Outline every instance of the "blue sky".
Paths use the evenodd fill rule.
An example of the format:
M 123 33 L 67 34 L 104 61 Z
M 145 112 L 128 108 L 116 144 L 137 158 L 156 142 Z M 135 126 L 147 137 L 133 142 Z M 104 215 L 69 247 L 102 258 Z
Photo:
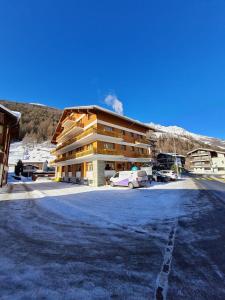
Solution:
M 96 104 L 108 107 L 104 102 L 105 97 L 110 94 L 116 96 L 122 101 L 125 114 L 141 121 L 158 123 L 164 125 L 178 125 L 196 133 L 225 138 L 225 0 L 195 0 L 153 0 L 119 0 L 88 0 L 58 1 L 0 0 L 0 98 L 25 102 L 37 102 L 60 108 L 68 106 Z

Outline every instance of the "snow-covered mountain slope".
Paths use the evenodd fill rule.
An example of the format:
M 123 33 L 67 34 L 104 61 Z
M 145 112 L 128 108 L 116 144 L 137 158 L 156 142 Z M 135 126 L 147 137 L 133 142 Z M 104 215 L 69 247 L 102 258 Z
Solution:
M 29 143 L 25 144 L 24 142 L 16 142 L 11 144 L 9 154 L 9 165 L 14 164 L 16 164 L 19 159 L 24 160 L 22 161 L 39 162 L 43 162 L 47 160 L 48 162 L 53 159 L 55 157 L 51 155 L 50 152 L 54 147 L 54 145 L 53 145 L 48 142 L 40 143 L 41 144 L 33 143 Z
M 225 149 L 225 140 L 219 139 L 213 137 L 209 137 L 193 133 L 188 131 L 183 128 L 176 126 L 164 126 L 152 123 L 149 123 L 150 126 L 156 129 L 156 136 L 158 136 L 158 137 L 163 134 L 168 134 L 177 137 L 185 138 L 189 138 L 209 145 L 213 147 L 220 147 L 221 149 Z
M 36 102 L 32 103 L 28 103 L 32 105 L 33 105 L 46 107 L 46 105 L 39 103 L 34 103 Z

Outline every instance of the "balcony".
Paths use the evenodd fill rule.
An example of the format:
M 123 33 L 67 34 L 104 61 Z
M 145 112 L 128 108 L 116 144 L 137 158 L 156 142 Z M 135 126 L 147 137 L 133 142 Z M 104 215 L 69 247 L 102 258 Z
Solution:
M 53 161 L 55 163 L 63 161 L 65 161 L 78 158 L 89 155 L 94 154 L 95 154 L 96 151 L 94 149 L 90 149 L 88 150 L 82 151 L 75 153 L 71 155 L 63 156 L 65 157 L 58 158 Z
M 64 142 L 69 139 L 73 136 L 82 132 L 84 127 L 84 124 L 80 122 L 77 122 L 74 126 L 74 124 L 66 129 L 64 129 L 62 133 L 58 136 L 57 141 L 57 143 Z
M 62 125 L 64 128 L 68 128 L 72 126 L 72 125 L 74 126 L 76 122 L 76 118 L 72 116 L 68 116 L 63 120 Z
M 211 164 L 192 164 L 191 167 L 194 168 L 202 168 L 207 167 L 211 168 Z
M 112 131 L 102 130 L 98 129 L 97 132 L 98 134 L 103 135 L 104 135 L 117 138 L 121 138 L 124 136 L 120 133 Z
M 75 137 L 69 139 L 65 142 L 62 143 L 58 146 L 56 148 L 53 152 L 61 149 L 76 142 L 89 135 L 94 134 L 102 135 L 116 138 L 120 138 L 123 136 L 119 134 L 119 133 L 102 130 L 92 127 L 79 134 Z
M 209 161 L 210 162 L 211 161 L 211 157 L 207 156 L 202 156 L 204 157 L 193 157 L 193 160 L 192 158 L 191 162 L 202 161 Z
M 209 156 L 210 154 L 210 152 L 206 151 L 204 152 L 201 153 L 201 152 L 195 154 L 191 154 L 191 157 L 195 157 L 204 156 Z
M 98 149 L 97 154 L 110 155 L 122 155 L 122 153 L 114 149 Z

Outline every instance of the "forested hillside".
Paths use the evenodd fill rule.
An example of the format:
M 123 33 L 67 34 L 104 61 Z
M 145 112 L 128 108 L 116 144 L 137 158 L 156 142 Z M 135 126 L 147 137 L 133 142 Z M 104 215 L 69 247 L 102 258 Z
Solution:
M 36 143 L 40 143 L 51 140 L 52 136 L 62 112 L 61 110 L 36 104 L 22 103 L 11 101 L 0 100 L 0 103 L 12 110 L 21 112 L 20 133 L 20 139 L 26 144 L 35 142 Z M 149 125 L 154 126 L 156 131 L 155 135 L 157 139 L 156 148 L 156 152 L 177 152 L 184 155 L 189 151 L 197 147 L 212 148 L 220 150 L 224 147 L 225 149 L 225 141 L 213 138 L 197 135 L 186 131 L 182 128 L 176 127 L 168 127 L 168 132 L 166 132 L 167 128 L 160 125 L 155 125 L 151 122 Z
M 213 147 L 212 146 L 203 142 L 196 140 L 189 136 L 190 137 L 180 137 L 174 136 L 170 134 L 163 133 L 158 137 L 156 146 L 157 150 L 157 152 L 165 152 L 172 153 L 176 152 L 180 154 L 185 155 L 190 151 L 196 148 L 211 148 Z M 212 148 L 216 149 L 221 150 L 221 148 L 215 146 Z
M 45 106 L 37 105 L 26 103 L 21 103 L 12 101 L 0 100 L 0 104 L 1 104 L 14 111 L 17 111 L 21 113 L 20 130 L 20 140 L 24 140 L 24 142 L 36 142 L 40 143 L 47 140 L 50 140 L 56 127 L 58 121 L 61 115 L 62 111 L 58 109 L 52 108 Z

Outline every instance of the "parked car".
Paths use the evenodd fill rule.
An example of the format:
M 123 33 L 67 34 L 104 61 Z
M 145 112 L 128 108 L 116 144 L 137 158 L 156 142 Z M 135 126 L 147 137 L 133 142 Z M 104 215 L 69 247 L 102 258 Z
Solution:
M 152 177 L 153 181 L 160 182 L 167 182 L 171 179 L 169 177 L 163 174 L 158 171 L 153 171 Z
M 135 187 L 141 187 L 146 186 L 146 185 L 148 181 L 148 177 L 146 171 L 141 170 L 137 170 L 135 171 L 123 171 L 117 172 L 114 176 L 110 178 L 110 185 L 113 186 L 127 186 L 132 189 Z
M 170 170 L 161 170 L 160 173 L 164 175 L 165 175 L 170 178 L 171 181 L 177 180 L 178 176 L 177 175 L 174 171 Z

